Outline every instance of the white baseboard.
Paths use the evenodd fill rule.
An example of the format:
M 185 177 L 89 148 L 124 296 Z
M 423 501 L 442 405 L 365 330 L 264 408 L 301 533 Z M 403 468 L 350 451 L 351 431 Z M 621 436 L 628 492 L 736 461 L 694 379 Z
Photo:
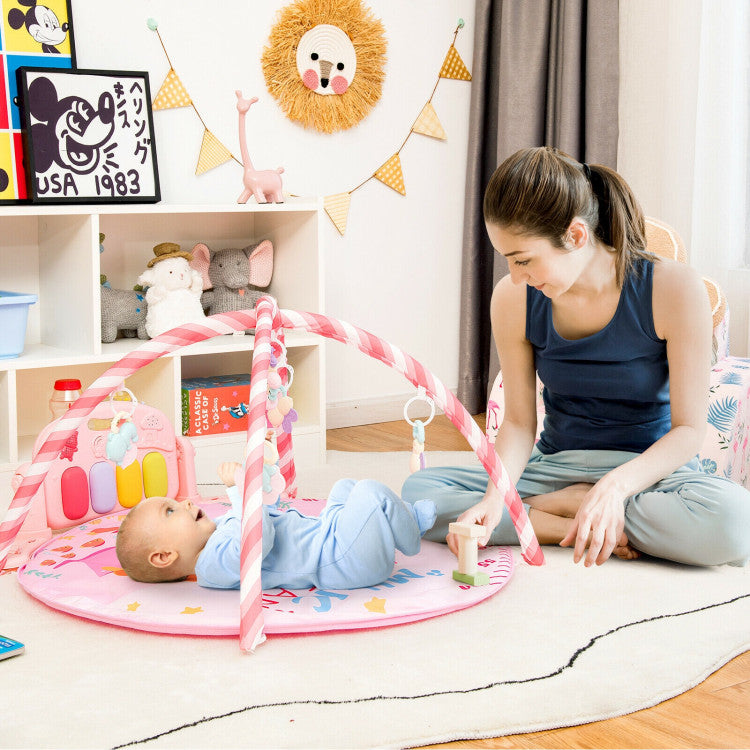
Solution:
M 404 407 L 408 400 L 416 395 L 414 390 L 400 395 L 396 395 L 351 401 L 328 403 L 326 411 L 327 429 L 332 429 L 394 421 L 404 419 Z M 408 413 L 410 419 L 426 419 L 430 413 L 430 407 L 423 401 L 415 401 L 409 407 Z M 442 413 L 442 409 L 436 408 L 436 413 Z

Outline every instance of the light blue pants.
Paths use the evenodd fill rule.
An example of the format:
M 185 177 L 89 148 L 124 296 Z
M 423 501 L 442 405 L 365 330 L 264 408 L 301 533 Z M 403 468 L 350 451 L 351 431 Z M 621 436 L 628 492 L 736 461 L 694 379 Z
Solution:
M 325 507 L 319 516 L 306 516 L 293 509 L 281 513 L 264 505 L 262 580 L 263 589 L 284 587 L 289 588 L 351 589 L 376 585 L 391 577 L 396 549 L 408 556 L 418 554 L 422 542 L 418 518 L 421 509 L 405 503 L 388 487 L 374 480 L 343 479 L 334 484 Z
M 695 458 L 661 481 L 625 501 L 625 532 L 632 546 L 648 555 L 688 564 L 707 566 L 728 563 L 742 566 L 750 557 L 750 491 L 724 478 L 703 473 Z M 410 475 L 403 487 L 402 496 L 408 503 L 427 497 L 435 502 L 438 514 L 434 527 L 424 535 L 426 539 L 443 542 L 448 531 L 448 524 L 483 498 L 489 477 L 482 467 L 445 467 L 420 471 Z M 615 467 L 633 458 L 636 454 L 621 451 L 585 450 L 565 451 L 550 455 L 541 454 L 536 447 L 516 487 L 522 498 L 553 492 L 578 482 L 594 483 Z M 491 536 L 490 544 L 510 545 L 519 543 L 516 532 L 506 508 L 501 521 Z

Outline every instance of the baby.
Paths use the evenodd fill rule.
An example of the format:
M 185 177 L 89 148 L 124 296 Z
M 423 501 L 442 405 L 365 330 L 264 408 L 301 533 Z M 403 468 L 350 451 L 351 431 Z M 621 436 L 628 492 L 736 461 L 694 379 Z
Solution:
M 435 523 L 436 509 L 432 500 L 420 500 L 411 505 L 402 500 L 386 486 L 376 481 L 343 479 L 336 483 L 320 516 L 307 516 L 293 509 L 283 512 L 272 506 L 263 505 L 261 584 L 263 589 L 288 588 L 352 589 L 380 584 L 392 574 L 396 549 L 409 556 L 419 553 L 422 535 Z M 147 498 L 132 508 L 121 524 L 116 541 L 117 556 L 127 575 L 137 581 L 152 582 L 179 581 L 194 573 L 200 586 L 237 590 L 240 586 L 240 561 L 242 498 L 233 478 L 240 464 L 227 462 L 220 465 L 218 472 L 232 505 L 231 510 L 214 521 L 192 502 L 159 497 Z

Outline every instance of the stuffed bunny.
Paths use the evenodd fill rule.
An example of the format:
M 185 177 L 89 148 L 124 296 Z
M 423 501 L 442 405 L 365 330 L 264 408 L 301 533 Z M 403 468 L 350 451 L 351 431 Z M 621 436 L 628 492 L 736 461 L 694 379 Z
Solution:
M 213 251 L 206 245 L 202 243 L 195 245 L 192 251 L 193 259 L 191 266 L 200 273 L 203 280 L 203 294 L 201 300 L 204 309 L 210 314 L 229 312 L 253 308 L 263 293 L 260 289 L 267 287 L 270 283 L 273 271 L 273 246 L 270 240 L 264 240 L 257 244 L 248 246 L 243 249 L 225 249 Z
M 161 243 L 154 247 L 155 258 L 148 262 L 148 268 L 138 279 L 139 283 L 149 287 L 145 297 L 148 304 L 146 322 L 146 330 L 149 336 L 153 338 L 166 331 L 186 323 L 199 323 L 206 320 L 200 300 L 203 281 L 200 274 L 189 266 L 192 255 L 183 251 L 174 243 Z

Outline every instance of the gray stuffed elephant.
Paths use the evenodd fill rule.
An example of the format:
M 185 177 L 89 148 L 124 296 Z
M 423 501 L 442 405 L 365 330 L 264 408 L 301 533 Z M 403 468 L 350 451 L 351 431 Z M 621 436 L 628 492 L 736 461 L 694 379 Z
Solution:
M 140 339 L 149 339 L 146 328 L 147 305 L 144 292 L 132 290 L 114 289 L 101 286 L 101 342 L 106 343 L 114 342 L 119 331 L 126 337 L 132 337 L 136 336 Z
M 248 246 L 242 249 L 224 249 L 213 251 L 205 244 L 199 242 L 192 250 L 193 260 L 190 265 L 200 273 L 204 281 L 201 302 L 206 313 L 210 315 L 253 308 L 260 297 L 265 293 L 261 290 L 270 284 L 273 271 L 273 246 L 270 240 L 264 240 L 257 244 Z

